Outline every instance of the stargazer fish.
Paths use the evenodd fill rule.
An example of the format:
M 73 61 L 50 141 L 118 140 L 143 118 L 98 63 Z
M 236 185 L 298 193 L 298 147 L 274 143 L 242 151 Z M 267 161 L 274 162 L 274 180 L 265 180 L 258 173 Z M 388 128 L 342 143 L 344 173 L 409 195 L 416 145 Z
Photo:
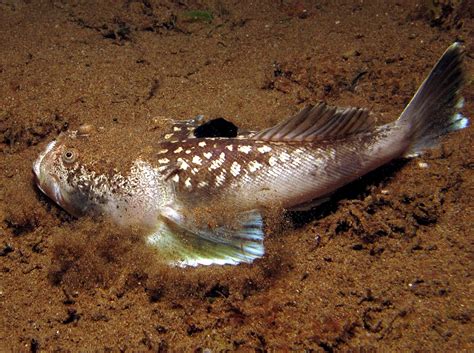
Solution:
M 264 231 L 262 217 L 266 209 L 276 204 L 283 209 L 301 209 L 310 207 L 327 199 L 335 190 L 396 158 L 413 157 L 436 145 L 440 136 L 467 126 L 469 121 L 458 112 L 462 105 L 460 91 L 464 82 L 462 63 L 463 52 L 459 43 L 455 43 L 448 48 L 397 120 L 382 126 L 376 126 L 368 110 L 353 108 L 335 108 L 322 103 L 305 108 L 294 116 L 274 126 L 258 132 L 248 132 L 232 137 L 196 137 L 192 132 L 200 123 L 199 119 L 175 122 L 171 130 L 144 152 L 137 155 L 125 169 L 108 165 L 103 167 L 104 160 L 94 160 L 95 153 L 83 154 L 80 149 L 89 145 L 92 137 L 100 133 L 87 126 L 81 126 L 78 130 L 62 133 L 55 141 L 50 142 L 34 163 L 33 170 L 38 188 L 73 216 L 100 215 L 109 219 L 120 227 L 136 227 L 145 231 L 147 243 L 156 248 L 165 261 L 174 265 L 229 264 L 248 263 L 264 255 Z M 233 216 L 227 218 L 228 210 Z

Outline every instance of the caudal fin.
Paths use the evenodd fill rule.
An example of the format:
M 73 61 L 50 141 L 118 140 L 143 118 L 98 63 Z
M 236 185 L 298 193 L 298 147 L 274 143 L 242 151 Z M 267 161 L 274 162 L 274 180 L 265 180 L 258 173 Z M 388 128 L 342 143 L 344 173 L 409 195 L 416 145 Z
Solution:
M 408 128 L 408 137 L 411 142 L 405 154 L 407 157 L 419 155 L 426 149 L 436 145 L 439 137 L 450 132 L 464 128 L 469 125 L 469 120 L 457 111 L 463 107 L 463 99 L 460 95 L 460 91 L 465 81 L 464 73 L 462 65 L 463 51 L 460 43 L 456 42 L 450 46 L 439 60 L 403 112 L 397 122 L 400 126 Z

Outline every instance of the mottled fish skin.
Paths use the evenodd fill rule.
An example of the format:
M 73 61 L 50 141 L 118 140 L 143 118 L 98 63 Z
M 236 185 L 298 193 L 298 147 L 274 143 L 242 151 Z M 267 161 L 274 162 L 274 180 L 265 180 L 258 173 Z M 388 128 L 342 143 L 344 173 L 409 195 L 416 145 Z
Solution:
M 120 226 L 137 226 L 145 228 L 153 228 L 156 223 L 160 210 L 173 196 L 172 185 L 162 182 L 162 177 L 152 165 L 141 160 L 135 161 L 127 173 L 116 171 L 111 174 L 101 174 L 96 172 L 93 167 L 82 163 L 77 151 L 69 147 L 73 141 L 80 138 L 87 140 L 87 136 L 82 136 L 75 131 L 60 134 L 57 140 L 50 143 L 46 149 L 35 162 L 33 168 L 37 184 L 41 190 L 72 215 L 79 217 L 85 214 L 90 214 L 94 215 L 107 214 Z M 66 157 L 69 152 L 75 155 L 70 161 Z
M 233 264 L 252 261 L 264 254 L 262 211 L 269 207 L 294 208 L 328 196 L 340 187 L 396 158 L 416 155 L 437 144 L 439 136 L 468 126 L 468 119 L 458 113 L 463 101 L 460 92 L 464 82 L 461 45 L 455 43 L 449 47 L 397 121 L 381 126 L 376 126 L 370 114 L 362 109 L 329 107 L 323 104 L 305 108 L 301 112 L 273 127 L 257 132 L 244 132 L 233 138 L 208 137 L 196 138 L 191 132 L 200 124 L 200 118 L 183 122 L 173 122 L 172 131 L 165 133 L 151 157 L 135 159 L 128 171 L 95 172 L 94 166 L 83 162 L 79 151 L 73 147 L 75 141 L 87 141 L 92 129 L 82 126 L 79 130 L 63 133 L 46 147 L 34 164 L 33 169 L 38 187 L 65 210 L 74 215 L 95 214 L 106 215 L 120 226 L 131 226 L 143 228 L 149 232 L 148 241 L 152 246 L 168 249 L 173 259 L 171 263 L 185 265 L 210 264 Z M 238 221 L 231 224 L 201 225 L 189 210 L 207 206 L 217 204 L 235 212 Z
M 315 143 L 262 141 L 241 138 L 227 139 L 211 138 L 171 142 L 164 142 L 159 152 L 158 169 L 175 187 L 177 198 L 191 202 L 201 202 L 206 199 L 221 199 L 243 209 L 264 208 L 277 204 L 286 209 L 327 195 L 340 187 L 398 156 L 407 148 L 408 142 L 404 140 L 399 128 L 393 125 L 388 125 L 369 132 L 360 134 L 341 140 Z

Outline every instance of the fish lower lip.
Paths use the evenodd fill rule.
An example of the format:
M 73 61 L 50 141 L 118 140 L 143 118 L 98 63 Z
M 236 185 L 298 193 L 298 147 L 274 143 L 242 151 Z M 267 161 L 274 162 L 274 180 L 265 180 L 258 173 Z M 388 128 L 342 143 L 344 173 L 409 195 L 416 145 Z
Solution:
M 54 175 L 51 175 L 52 180 L 53 178 L 53 183 L 52 183 L 48 186 L 51 186 L 49 195 L 57 204 L 61 206 L 64 204 L 64 200 L 60 191 L 58 187 L 57 186 L 59 182 L 58 178 Z
M 33 167 L 33 174 L 34 182 L 40 189 L 40 185 L 39 185 L 40 183 L 38 174 L 37 174 L 35 169 Z
M 63 207 L 64 201 L 63 197 L 58 187 L 57 188 L 58 181 L 56 176 L 52 175 L 50 177 L 52 178 L 51 182 L 47 183 L 43 183 L 39 180 L 39 176 L 35 173 L 34 172 L 34 177 L 36 184 L 37 187 L 47 196 L 53 201 L 60 206 Z
M 40 162 L 39 157 L 33 164 L 33 168 L 32 168 L 34 176 L 35 176 L 35 180 L 39 180 L 40 167 L 39 169 Z
M 44 187 L 42 187 L 39 175 L 39 171 L 36 165 L 37 165 L 37 160 L 33 166 L 33 179 L 34 183 L 38 189 L 49 197 L 49 195 L 46 191 Z

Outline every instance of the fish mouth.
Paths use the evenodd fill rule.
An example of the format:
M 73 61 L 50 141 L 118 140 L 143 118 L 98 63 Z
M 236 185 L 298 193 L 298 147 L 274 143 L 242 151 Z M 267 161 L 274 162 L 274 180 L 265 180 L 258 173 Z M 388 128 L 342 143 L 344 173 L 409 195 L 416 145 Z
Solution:
M 55 146 L 57 142 L 55 140 L 51 142 L 46 146 L 46 147 L 40 154 L 33 164 L 33 173 L 34 173 L 37 184 L 39 184 L 40 177 L 41 171 L 41 165 L 45 157 Z
M 34 181 L 37 187 L 45 194 L 59 205 L 61 206 L 64 202 L 59 186 L 59 182 L 58 178 L 54 175 L 48 175 L 48 178 L 45 178 L 44 171 L 42 171 L 42 165 L 43 161 L 46 156 L 56 145 L 56 141 L 51 141 L 46 147 L 40 154 L 38 158 L 34 161 L 32 170 L 33 170 Z
M 49 143 L 34 162 L 32 167 L 34 182 L 39 190 L 60 207 L 73 216 L 78 217 L 84 213 L 82 209 L 74 206 L 70 199 L 70 196 L 66 190 L 62 190 L 60 180 L 58 176 L 48 172 L 48 166 L 43 164 L 47 163 L 45 159 L 57 144 L 57 140 L 56 140 Z
M 39 189 L 57 204 L 62 207 L 65 208 L 65 202 L 59 186 L 59 181 L 57 177 L 53 175 L 49 175 L 52 179 L 52 180 L 46 183 L 37 182 L 37 185 Z

